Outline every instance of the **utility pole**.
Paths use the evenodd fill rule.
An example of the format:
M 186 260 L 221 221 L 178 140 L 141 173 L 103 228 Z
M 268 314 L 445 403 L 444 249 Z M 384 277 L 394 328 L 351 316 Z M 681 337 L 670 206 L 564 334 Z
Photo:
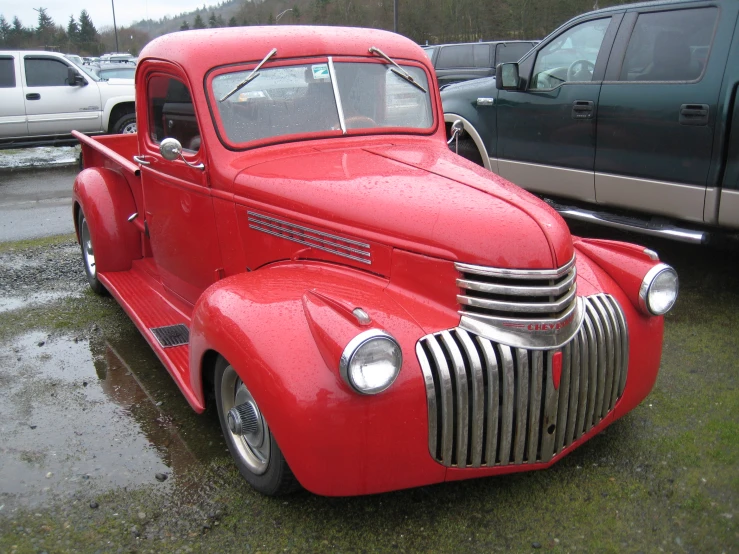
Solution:
M 397 33 L 398 31 L 398 0 L 394 0 L 394 32 Z
M 114 0 L 111 0 L 113 14 L 114 26 L 114 31 L 116 44 L 116 48 L 115 51 L 118 52 L 119 50 L 118 38 L 116 22 L 115 15 Z

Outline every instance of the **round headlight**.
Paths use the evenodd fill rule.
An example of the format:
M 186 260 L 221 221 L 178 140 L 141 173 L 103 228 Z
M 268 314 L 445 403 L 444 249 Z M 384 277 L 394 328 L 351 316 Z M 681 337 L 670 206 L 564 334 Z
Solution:
M 402 364 L 402 353 L 400 347 L 395 339 L 385 331 L 374 329 L 359 334 L 351 340 L 344 350 L 340 360 L 340 373 L 345 382 L 358 392 L 364 394 L 377 394 L 387 389 L 396 379 Z
M 677 298 L 679 286 L 678 277 L 676 271 L 668 265 L 664 264 L 658 264 L 649 271 L 644 278 L 639 293 L 640 306 L 643 312 L 649 315 L 662 315 L 668 312 L 674 305 Z

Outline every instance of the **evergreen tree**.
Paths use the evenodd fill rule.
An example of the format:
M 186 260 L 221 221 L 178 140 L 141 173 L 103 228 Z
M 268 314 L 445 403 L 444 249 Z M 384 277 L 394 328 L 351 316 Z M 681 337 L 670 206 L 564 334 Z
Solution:
M 300 22 L 301 13 L 297 5 L 297 4 L 293 6 L 291 14 L 296 22 Z
M 25 41 L 29 32 L 23 27 L 22 23 L 18 17 L 14 16 L 11 28 L 9 32 L 8 46 L 15 48 L 20 48 L 26 46 Z
M 217 15 L 216 21 L 217 27 L 225 27 L 226 25 L 226 23 L 222 15 L 220 14 Z
M 198 13 L 195 18 L 193 25 L 193 29 L 204 29 L 207 27 L 206 26 L 200 14 Z
M 38 26 L 35 31 L 38 41 L 41 45 L 50 45 L 54 43 L 55 25 L 52 18 L 47 13 L 45 8 L 39 8 L 38 13 Z
M 186 21 L 188 20 L 183 20 L 182 25 L 181 23 L 180 30 L 183 31 L 190 30 L 190 27 L 188 22 Z
M 234 27 L 238 26 L 238 23 L 235 16 L 233 16 L 229 19 L 228 23 L 228 27 Z
M 267 23 L 269 25 L 274 25 L 275 23 L 275 19 L 273 14 L 271 13 L 270 12 Z
M 12 27 L 5 18 L 4 15 L 0 14 L 0 45 L 5 46 L 9 45 L 9 41 L 11 36 Z
M 70 18 L 67 27 L 66 31 L 68 39 L 71 43 L 76 44 L 79 42 L 80 28 L 74 16 L 70 14 Z
M 209 19 L 209 26 L 210 28 L 214 28 L 218 27 L 217 20 L 216 16 L 214 12 L 211 12 Z
M 79 19 L 79 41 L 84 47 L 89 49 L 91 45 L 97 42 L 98 37 L 98 33 L 87 11 L 83 9 L 80 14 Z

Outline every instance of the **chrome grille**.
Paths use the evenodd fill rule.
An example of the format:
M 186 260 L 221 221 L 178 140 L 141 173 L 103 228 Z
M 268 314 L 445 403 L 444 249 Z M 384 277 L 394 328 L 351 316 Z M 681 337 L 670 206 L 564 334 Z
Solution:
M 573 309 L 576 299 L 576 272 L 574 256 L 569 263 L 559 269 L 549 270 L 522 270 L 495 268 L 459 263 L 455 263 L 455 267 L 463 276 L 455 281 L 463 293 L 457 296 L 457 300 L 462 306 L 461 314 L 481 316 L 485 319 L 511 321 L 511 318 L 529 321 L 535 319 L 539 321 L 544 317 L 561 317 L 564 311 Z
M 437 461 L 448 467 L 487 467 L 548 461 L 599 423 L 614 407 L 625 387 L 628 359 L 628 334 L 625 318 L 617 301 L 609 295 L 601 294 L 583 298 L 585 317 L 575 336 L 560 348 L 548 350 L 531 350 L 506 346 L 458 328 L 427 335 L 418 341 L 416 351 L 426 384 L 429 425 L 429 451 Z M 554 368 L 561 352 L 561 373 L 559 388 L 555 387 Z

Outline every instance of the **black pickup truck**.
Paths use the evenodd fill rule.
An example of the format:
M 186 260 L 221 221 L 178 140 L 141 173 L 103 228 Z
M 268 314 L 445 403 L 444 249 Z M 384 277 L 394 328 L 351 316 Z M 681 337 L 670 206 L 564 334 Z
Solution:
M 739 112 L 737 93 L 739 82 L 739 2 L 735 0 L 666 0 L 601 9 L 576 17 L 550 34 L 519 62 L 498 64 L 495 77 L 445 87 L 441 96 L 448 128 L 458 119 L 465 125 L 459 139 L 459 153 L 521 186 L 547 198 L 563 216 L 692 242 L 706 242 L 714 231 L 739 232 Z

